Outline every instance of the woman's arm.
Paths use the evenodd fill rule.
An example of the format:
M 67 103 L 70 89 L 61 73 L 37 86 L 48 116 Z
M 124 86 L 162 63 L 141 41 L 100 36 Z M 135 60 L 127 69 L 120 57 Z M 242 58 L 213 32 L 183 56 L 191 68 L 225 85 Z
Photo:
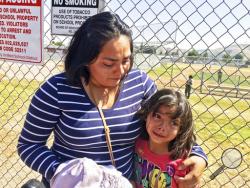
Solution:
M 195 188 L 199 187 L 199 185 L 202 175 L 207 163 L 206 162 L 204 159 L 198 156 L 191 156 L 183 162 L 183 165 L 178 169 L 184 169 L 187 167 L 191 168 L 190 169 L 190 172 L 184 177 L 180 177 L 176 176 L 174 177 L 178 185 L 178 188 Z
M 23 162 L 28 166 L 34 170 L 42 174 L 46 179 L 50 179 L 53 176 L 54 172 L 59 164 L 57 157 L 54 154 L 46 145 L 49 137 L 58 121 L 60 112 L 58 106 L 57 91 L 56 86 L 55 79 L 51 79 L 40 87 L 33 97 L 31 102 L 29 108 L 24 125 L 19 138 L 17 147 L 18 153 Z
M 207 165 L 207 156 L 199 145 L 194 145 L 191 152 L 191 156 L 185 160 L 184 160 L 182 165 L 178 167 L 181 171 L 182 170 L 188 167 L 190 170 L 188 174 L 184 177 L 180 177 L 176 176 L 174 177 L 177 183 L 179 188 L 194 188 L 198 187 L 202 176 L 203 172 Z

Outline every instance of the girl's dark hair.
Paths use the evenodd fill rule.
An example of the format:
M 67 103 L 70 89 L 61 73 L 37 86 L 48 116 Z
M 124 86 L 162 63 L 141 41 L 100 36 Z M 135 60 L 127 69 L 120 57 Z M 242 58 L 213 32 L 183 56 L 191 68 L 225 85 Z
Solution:
M 142 108 L 138 111 L 137 115 L 139 116 L 143 123 L 142 130 L 143 130 L 141 136 L 144 139 L 149 139 L 149 136 L 146 130 L 146 121 L 147 117 L 151 112 L 155 114 L 162 105 L 167 106 L 176 106 L 176 111 L 172 114 L 172 118 L 175 119 L 180 118 L 180 128 L 178 133 L 175 139 L 170 142 L 168 146 L 168 151 L 170 151 L 170 156 L 172 160 L 182 157 L 187 157 L 196 139 L 194 134 L 194 130 L 192 113 L 190 105 L 186 98 L 179 92 L 169 89 L 163 89 L 158 91 L 149 99 L 142 104 Z
M 106 43 L 112 39 L 119 37 L 121 35 L 127 36 L 130 41 L 130 46 L 131 52 L 133 55 L 133 50 L 132 33 L 128 26 L 119 18 L 119 16 L 110 12 L 102 12 L 91 17 L 86 20 L 79 28 L 75 33 L 72 38 L 70 44 L 68 48 L 67 53 L 65 60 L 65 69 L 66 75 L 71 84 L 75 85 L 79 85 L 81 75 L 85 80 L 88 84 L 90 76 L 87 65 L 91 63 L 99 54 L 102 48 Z M 131 54 L 131 64 L 130 69 L 133 65 L 133 58 Z

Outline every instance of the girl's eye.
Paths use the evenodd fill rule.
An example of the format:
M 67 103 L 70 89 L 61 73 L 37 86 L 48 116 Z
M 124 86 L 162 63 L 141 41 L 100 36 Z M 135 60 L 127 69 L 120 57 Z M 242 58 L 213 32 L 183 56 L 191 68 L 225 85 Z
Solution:
M 153 113 L 153 115 L 152 115 L 154 119 L 159 119 L 157 120 L 161 119 L 161 115 L 158 113 Z
M 173 126 L 178 127 L 179 126 L 179 122 L 176 120 L 174 120 L 171 122 Z

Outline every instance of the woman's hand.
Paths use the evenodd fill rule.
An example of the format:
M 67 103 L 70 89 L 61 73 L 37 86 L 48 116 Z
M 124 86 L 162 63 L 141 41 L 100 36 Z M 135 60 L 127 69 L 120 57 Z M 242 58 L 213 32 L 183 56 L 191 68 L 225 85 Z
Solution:
M 183 163 L 179 168 L 179 170 L 182 170 L 188 167 L 190 168 L 190 172 L 184 177 L 174 176 L 175 179 L 178 185 L 178 188 L 195 188 L 199 187 L 200 180 L 203 172 L 206 166 L 206 161 L 202 158 L 198 156 L 192 156 L 183 161 Z
M 136 188 L 136 184 L 133 180 L 129 180 L 133 188 Z

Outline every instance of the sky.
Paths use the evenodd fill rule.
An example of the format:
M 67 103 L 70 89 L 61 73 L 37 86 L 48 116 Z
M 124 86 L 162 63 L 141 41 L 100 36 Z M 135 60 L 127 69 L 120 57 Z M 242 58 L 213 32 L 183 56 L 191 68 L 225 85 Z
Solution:
M 212 49 L 216 48 L 225 47 L 234 43 L 241 44 L 250 44 L 250 0 L 126 0 L 114 1 L 110 0 L 107 3 L 109 9 L 114 11 L 121 16 L 128 25 L 132 27 L 136 43 L 151 39 L 152 43 L 165 41 L 169 43 L 175 41 L 179 47 L 188 49 L 192 47 L 196 49 L 204 49 L 208 48 Z M 157 40 L 154 36 L 152 31 L 156 31 Z
M 207 49 L 224 48 L 235 43 L 240 44 L 250 44 L 250 0 L 106 0 L 106 6 L 105 10 L 110 10 L 116 13 L 132 28 L 134 41 L 137 43 L 143 43 L 146 41 L 151 41 L 148 43 L 162 43 L 165 45 L 170 45 L 177 44 L 178 48 L 188 49 L 193 48 L 198 50 L 203 49 Z M 50 10 L 51 0 L 47 0 L 45 9 Z M 45 15 L 49 13 L 45 11 Z

